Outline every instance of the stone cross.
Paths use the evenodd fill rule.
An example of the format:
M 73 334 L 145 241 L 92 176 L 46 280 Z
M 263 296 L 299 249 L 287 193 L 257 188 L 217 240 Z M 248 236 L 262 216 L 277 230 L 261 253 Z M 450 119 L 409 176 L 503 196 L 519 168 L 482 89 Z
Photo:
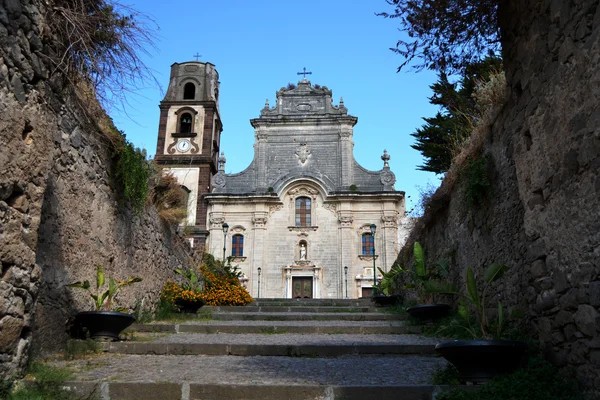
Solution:
M 201 56 L 198 52 L 194 55 L 192 56 L 196 58 L 196 61 L 199 61 L 199 59 Z
M 299 72 L 296 74 L 301 75 L 303 75 L 303 79 L 305 79 L 307 74 L 308 75 L 312 74 L 312 72 L 307 72 L 305 66 L 303 69 L 303 72 Z

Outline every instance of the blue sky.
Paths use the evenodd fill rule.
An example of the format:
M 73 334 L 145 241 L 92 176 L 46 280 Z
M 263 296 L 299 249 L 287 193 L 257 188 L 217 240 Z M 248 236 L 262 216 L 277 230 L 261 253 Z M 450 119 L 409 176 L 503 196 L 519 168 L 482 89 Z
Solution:
M 248 120 L 258 117 L 266 98 L 275 105 L 275 92 L 290 82 L 296 83 L 302 78 L 296 74 L 305 67 L 313 73 L 307 77 L 314 84 L 324 85 L 332 90 L 335 104 L 342 98 L 351 115 L 359 117 L 354 132 L 354 154 L 357 161 L 368 170 L 380 170 L 384 164 L 380 158 L 386 148 L 391 156 L 390 167 L 396 175 L 396 189 L 407 191 L 407 210 L 418 196 L 417 186 L 425 187 L 428 181 L 436 186 L 440 180 L 433 174 L 415 170 L 422 162 L 420 153 L 410 147 L 414 141 L 410 134 L 423 123 L 422 117 L 433 116 L 438 109 L 427 101 L 432 94 L 429 87 L 436 79 L 432 72 L 395 72 L 403 58 L 389 50 L 400 37 L 397 21 L 376 16 L 375 12 L 392 11 L 384 0 L 304 0 L 300 1 L 262 0 L 251 2 L 239 0 L 222 1 L 190 0 L 137 0 L 126 4 L 152 17 L 158 26 L 156 49 L 150 50 L 152 57 L 143 57 L 147 65 L 153 70 L 161 88 L 151 87 L 128 97 L 127 113 L 111 111 L 116 124 L 135 145 L 147 149 L 149 155 L 154 155 L 157 136 L 159 113 L 158 105 L 167 87 L 171 63 L 195 60 L 196 52 L 202 55 L 200 61 L 213 63 L 220 75 L 220 109 L 224 127 L 221 147 L 227 159 L 226 173 L 234 173 L 245 169 L 253 159 L 254 131 Z

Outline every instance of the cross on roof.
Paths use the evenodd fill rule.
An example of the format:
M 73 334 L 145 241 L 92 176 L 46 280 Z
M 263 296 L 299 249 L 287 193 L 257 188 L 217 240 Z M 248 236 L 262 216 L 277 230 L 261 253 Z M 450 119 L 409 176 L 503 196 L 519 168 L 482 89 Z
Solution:
M 197 53 L 194 55 L 192 56 L 196 58 L 196 61 L 199 61 L 199 59 L 201 56 L 201 54 Z
M 307 72 L 305 66 L 303 69 L 303 72 L 297 72 L 298 75 L 303 75 L 304 80 L 305 79 L 307 74 L 308 75 L 312 74 L 312 72 Z

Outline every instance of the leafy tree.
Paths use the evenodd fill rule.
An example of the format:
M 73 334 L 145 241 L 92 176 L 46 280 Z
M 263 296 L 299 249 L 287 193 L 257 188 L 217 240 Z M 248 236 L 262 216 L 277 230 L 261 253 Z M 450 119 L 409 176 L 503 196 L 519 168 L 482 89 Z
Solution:
M 491 73 L 502 71 L 502 60 L 497 57 L 489 57 L 481 61 L 467 66 L 457 83 L 451 83 L 445 73 L 440 72 L 436 83 L 430 86 L 434 93 L 430 100 L 431 104 L 439 105 L 442 109 L 434 117 L 424 118 L 425 124 L 410 135 L 416 138 L 416 143 L 410 147 L 421 152 L 425 160 L 424 164 L 418 167 L 419 170 L 428 171 L 438 174 L 445 173 L 450 167 L 455 152 L 461 143 L 468 139 L 474 127 L 481 117 L 481 112 L 473 98 L 473 94 L 478 84 L 489 80 Z
M 409 40 L 399 40 L 391 50 L 403 56 L 406 60 L 399 66 L 398 72 L 416 58 L 421 60 L 412 67 L 417 70 L 429 69 L 449 73 L 460 73 L 464 67 L 490 55 L 499 54 L 500 48 L 500 30 L 498 22 L 498 6 L 502 0 L 386 0 L 395 10 L 391 13 L 384 12 L 377 14 L 386 18 L 394 18 L 400 21 L 400 30 L 407 33 Z

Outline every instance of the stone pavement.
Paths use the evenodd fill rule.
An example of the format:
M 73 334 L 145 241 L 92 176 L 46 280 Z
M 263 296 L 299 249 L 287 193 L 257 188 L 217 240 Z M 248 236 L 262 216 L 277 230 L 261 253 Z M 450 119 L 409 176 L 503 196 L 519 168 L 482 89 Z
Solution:
M 97 393 L 99 400 L 131 400 L 284 399 L 296 400 L 378 399 L 432 400 L 439 389 L 430 384 L 432 374 L 446 362 L 432 354 L 436 340 L 415 334 L 398 333 L 400 328 L 406 332 L 403 316 L 384 313 L 371 307 L 368 300 L 274 300 L 261 299 L 249 306 L 231 308 L 221 307 L 204 307 L 201 312 L 211 312 L 218 320 L 189 321 L 177 324 L 161 323 L 135 326 L 134 340 L 104 344 L 105 353 L 90 359 L 53 362 L 75 371 L 75 380 L 66 384 L 80 394 Z M 196 326 L 215 333 L 193 333 Z M 255 332 L 247 331 L 248 326 L 263 330 Z M 294 331 L 309 327 L 308 333 Z M 314 333 L 319 330 L 332 333 Z M 254 320 L 246 320 L 250 314 Z

